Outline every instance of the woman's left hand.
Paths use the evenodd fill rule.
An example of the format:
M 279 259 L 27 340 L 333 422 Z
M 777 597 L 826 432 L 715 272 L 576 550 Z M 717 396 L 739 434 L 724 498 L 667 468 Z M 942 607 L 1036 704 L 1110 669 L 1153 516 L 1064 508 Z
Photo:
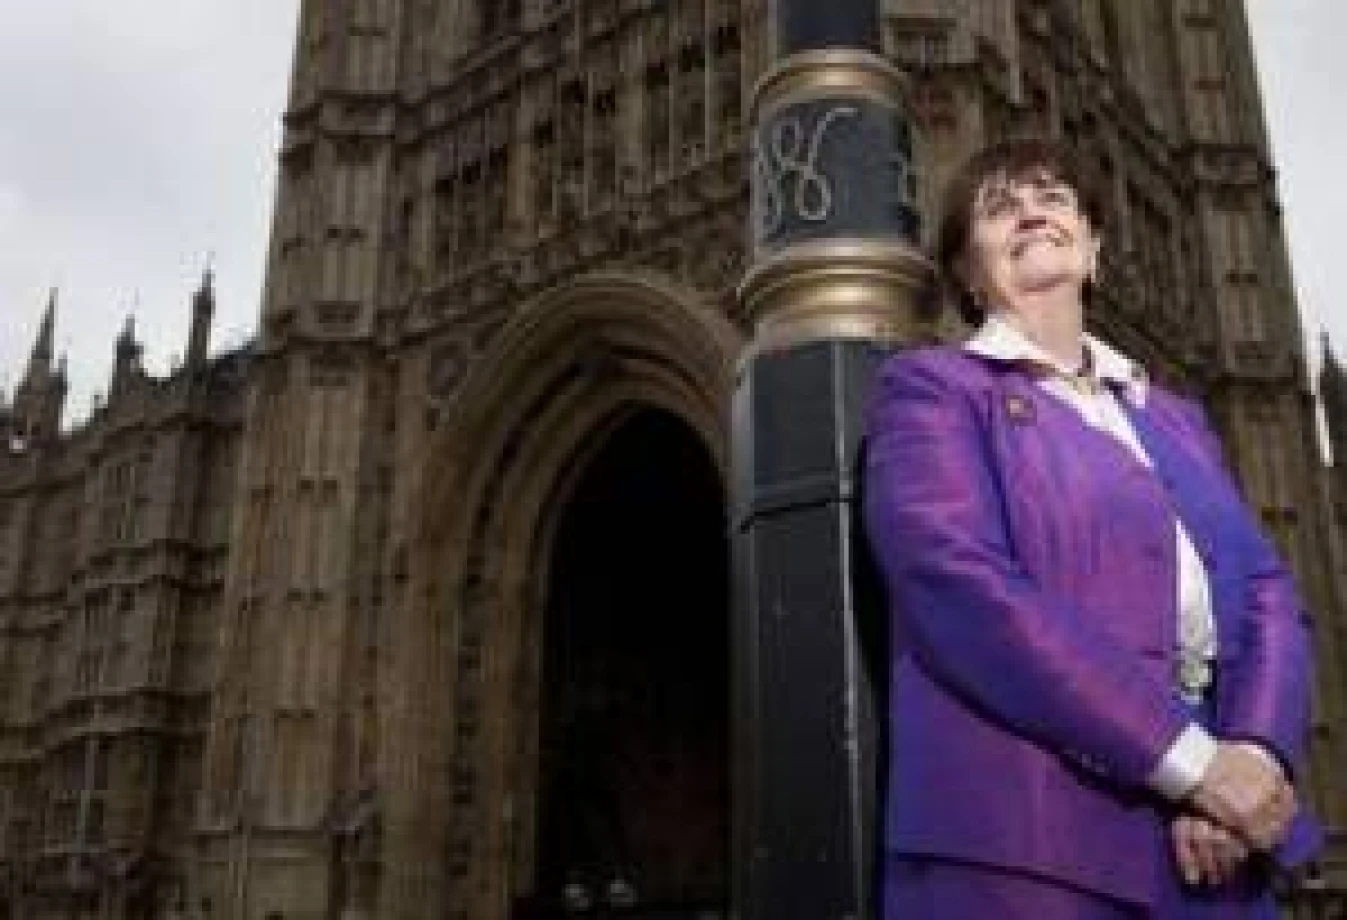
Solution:
M 1171 838 L 1177 863 L 1184 880 L 1191 885 L 1219 885 L 1233 879 L 1249 855 L 1248 847 L 1234 834 L 1206 817 L 1195 815 L 1181 815 L 1171 822 Z

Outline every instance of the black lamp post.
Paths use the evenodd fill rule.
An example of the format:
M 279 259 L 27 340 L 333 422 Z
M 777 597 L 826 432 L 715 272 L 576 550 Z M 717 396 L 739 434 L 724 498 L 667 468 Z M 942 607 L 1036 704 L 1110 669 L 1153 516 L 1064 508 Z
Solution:
M 924 333 L 913 301 L 928 269 L 915 247 L 918 233 L 910 125 L 901 100 L 902 77 L 880 54 L 877 0 L 774 0 L 772 23 L 776 62 L 755 87 L 752 104 L 752 261 L 739 293 L 756 327 L 740 363 L 732 419 L 735 580 L 735 915 L 743 920 L 860 920 L 873 915 L 871 869 L 876 807 L 874 674 L 866 667 L 864 635 L 883 617 L 859 572 L 865 554 L 855 528 L 856 472 L 862 408 L 873 369 L 891 347 Z

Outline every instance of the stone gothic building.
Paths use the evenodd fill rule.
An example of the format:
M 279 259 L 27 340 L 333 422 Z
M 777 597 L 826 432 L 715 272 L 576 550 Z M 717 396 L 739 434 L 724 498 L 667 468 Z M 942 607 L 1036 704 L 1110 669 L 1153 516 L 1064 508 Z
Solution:
M 52 350 L 55 303 L 48 309 L 20 385 L 0 409 L 0 918 L 507 919 L 633 906 L 675 916 L 724 917 L 729 879 L 727 398 L 747 329 L 733 290 L 745 267 L 745 98 L 767 61 L 766 0 L 303 0 L 266 278 L 254 343 L 234 353 L 207 355 L 213 296 L 209 276 L 194 298 L 186 362 L 166 379 L 145 374 L 133 328 L 120 336 L 107 400 L 75 430 L 60 425 L 66 377 Z M 1097 330 L 1208 405 L 1250 501 L 1293 564 L 1315 618 L 1319 671 L 1311 763 L 1302 785 L 1339 836 L 1320 872 L 1342 881 L 1347 815 L 1347 472 L 1320 463 L 1314 409 L 1244 10 L 1237 0 L 888 0 L 884 16 L 885 51 L 908 73 L 925 210 L 952 164 L 985 139 L 1028 129 L 1066 137 L 1101 167 L 1110 197 L 1102 288 L 1090 319 Z M 1347 374 L 1330 361 L 1323 384 L 1336 458 L 1347 457 Z

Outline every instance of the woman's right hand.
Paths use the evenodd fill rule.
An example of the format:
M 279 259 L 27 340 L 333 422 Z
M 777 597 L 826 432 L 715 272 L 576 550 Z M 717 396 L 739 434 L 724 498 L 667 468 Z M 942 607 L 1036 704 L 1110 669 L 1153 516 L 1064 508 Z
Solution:
M 1202 815 L 1186 814 L 1175 818 L 1171 824 L 1171 839 L 1175 856 L 1181 875 L 1189 885 L 1219 885 L 1234 879 L 1249 855 L 1249 849 L 1236 835 Z
M 1223 741 L 1218 743 L 1216 756 L 1192 794 L 1191 803 L 1204 815 L 1231 832 L 1247 846 L 1260 851 L 1271 850 L 1284 837 L 1297 808 L 1295 792 L 1272 757 L 1251 743 Z

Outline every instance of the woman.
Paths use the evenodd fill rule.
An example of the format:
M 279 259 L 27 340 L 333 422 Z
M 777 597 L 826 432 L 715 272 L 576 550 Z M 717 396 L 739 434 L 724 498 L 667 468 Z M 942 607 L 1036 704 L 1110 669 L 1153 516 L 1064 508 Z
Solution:
M 976 155 L 950 185 L 938 241 L 937 266 L 977 331 L 966 344 L 902 351 L 882 366 L 868 415 L 864 520 L 891 599 L 893 625 L 883 879 L 886 920 L 964 920 L 995 909 L 999 919 L 1274 918 L 1266 881 L 1272 856 L 1285 865 L 1308 857 L 1316 840 L 1290 785 L 1304 734 L 1309 681 L 1306 621 L 1287 573 L 1243 505 L 1198 407 L 1148 382 L 1140 367 L 1083 329 L 1083 312 L 1100 250 L 1098 204 L 1080 168 L 1062 147 L 1024 138 L 995 145 Z

